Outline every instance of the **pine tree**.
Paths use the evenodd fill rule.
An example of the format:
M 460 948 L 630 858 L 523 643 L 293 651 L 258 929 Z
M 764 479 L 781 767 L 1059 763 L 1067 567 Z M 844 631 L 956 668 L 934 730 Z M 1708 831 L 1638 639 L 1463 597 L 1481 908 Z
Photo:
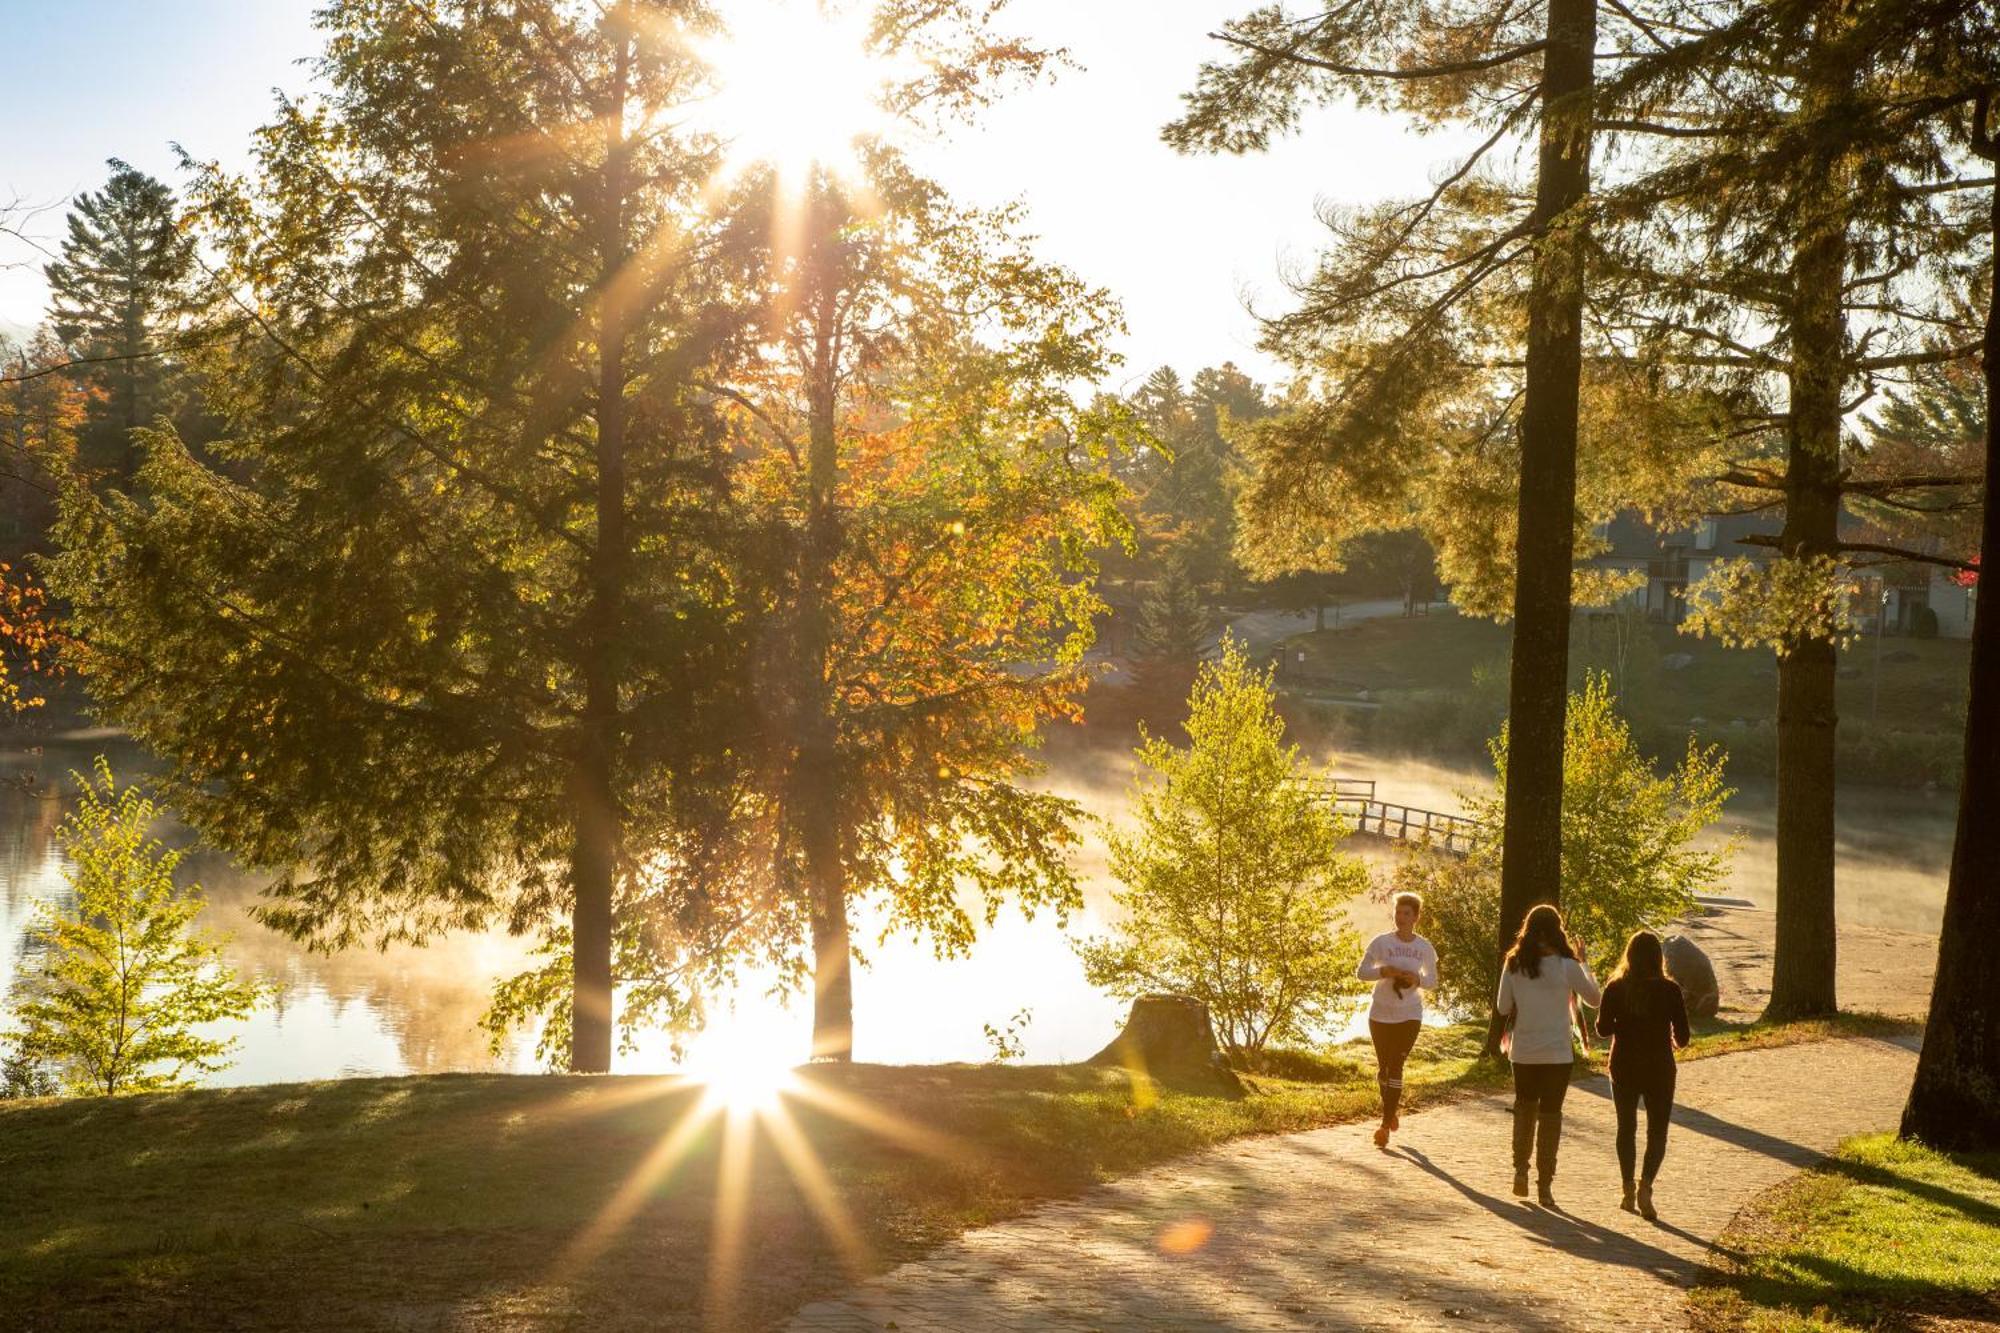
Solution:
M 1442 563 L 1492 572 L 1479 609 L 1514 620 L 1509 707 L 1514 740 L 1496 953 L 1532 904 L 1559 895 L 1562 749 L 1584 395 L 1584 307 L 1590 280 L 1590 189 L 1596 131 L 1595 67 L 1601 37 L 1622 52 L 1651 39 L 1645 19 L 1618 5 L 1602 33 L 1596 0 L 1551 0 L 1520 6 L 1373 0 L 1297 14 L 1278 4 L 1261 7 L 1218 34 L 1237 54 L 1205 66 L 1186 115 L 1166 131 L 1179 148 L 1247 152 L 1296 127 L 1304 107 L 1343 97 L 1403 108 L 1425 122 L 1466 124 L 1486 137 L 1425 199 L 1358 212 L 1328 210 L 1334 243 L 1300 291 L 1300 309 L 1270 324 L 1266 342 L 1305 371 L 1313 398 L 1255 437 L 1242 543 L 1262 574 L 1338 565 L 1342 540 L 1360 530 L 1407 527 L 1418 478 Z M 1533 144 L 1534 179 L 1516 183 L 1493 171 L 1498 152 Z
M 152 432 L 137 501 L 70 489 L 52 580 L 71 604 L 97 706 L 170 764 L 165 789 L 192 824 L 246 862 L 278 870 L 258 917 L 322 949 L 498 925 L 546 935 L 552 967 L 500 995 L 502 1010 L 531 992 L 550 998 L 550 1054 L 577 1072 L 605 1071 L 612 1056 L 614 979 L 631 983 L 625 1020 L 693 1023 L 702 991 L 746 952 L 766 913 L 753 885 L 704 873 L 737 810 L 739 763 L 713 728 L 751 715 L 744 689 L 758 566 L 734 541 L 723 421 L 707 383 L 728 366 L 757 315 L 736 299 L 749 247 L 704 200 L 717 150 L 684 123 L 702 76 L 686 26 L 702 16 L 681 3 L 623 0 L 602 10 L 463 0 L 414 8 L 341 0 L 322 9 L 324 103 L 281 103 L 247 179 L 196 170 L 196 220 L 217 267 L 201 332 L 208 402 L 228 423 L 227 472 L 205 466 L 172 430 Z
M 1991 604 L 1990 570 L 2000 569 L 2000 505 L 1984 506 L 1977 563 L 1983 593 L 1975 617 L 1964 766 L 1937 968 L 1921 1054 L 1900 1132 L 1945 1148 L 1992 1150 L 2000 1145 L 2000 954 L 1993 946 L 2000 933 L 2000 822 L 1992 814 L 2000 802 L 2000 615 Z M 1969 148 L 1992 171 L 2000 171 L 2000 129 L 1995 129 L 1995 104 L 2000 101 L 2000 31 L 1990 7 L 1947 2 L 1916 6 L 1923 39 L 1909 44 L 1914 59 L 1945 81 L 1945 91 L 1973 89 Z M 2000 476 L 2000 302 L 2000 187 L 1986 186 L 1987 304 L 1982 338 L 1985 477 Z
M 1865 437 L 1850 457 L 1848 489 L 1852 510 L 1869 520 L 1871 540 L 1951 560 L 1970 562 L 1978 553 L 1985 472 L 1985 394 L 1978 368 L 1957 360 L 1919 374 L 1911 386 L 1891 393 L 1885 407 L 1867 417 Z M 1928 483 L 1921 492 L 1885 493 L 1867 488 L 1899 478 L 1919 478 Z
M 1170 698 L 1184 695 L 1195 673 L 1214 621 L 1191 577 L 1179 561 L 1169 558 L 1141 607 L 1133 651 L 1135 683 L 1149 698 Z
M 128 487 L 137 461 L 133 432 L 177 406 L 174 377 L 195 260 L 193 237 L 181 231 L 174 192 L 158 180 L 113 158 L 109 180 L 99 192 L 81 194 L 69 215 L 60 258 L 44 268 L 51 294 L 50 324 L 76 360 L 70 374 L 95 392 L 80 438 L 79 461 L 84 467 L 105 472 Z
M 1909 35 L 1892 8 L 1840 0 L 1805 0 L 1683 15 L 1678 42 L 1631 61 L 1607 87 L 1626 129 L 1657 140 L 1641 173 L 1605 198 L 1609 320 L 1632 331 L 1653 363 L 1705 368 L 1733 384 L 1739 419 L 1718 475 L 1727 508 L 1767 508 L 1782 500 L 1784 523 L 1769 571 L 1742 561 L 1720 563 L 1708 584 L 1692 591 L 1691 628 L 1778 651 L 1778 933 L 1770 1014 L 1786 1018 L 1835 1009 L 1834 791 L 1836 646 L 1846 624 L 1844 561 L 1926 554 L 1844 534 L 1839 519 L 1851 495 L 1904 506 L 1936 486 L 1963 486 L 1965 479 L 1860 470 L 1843 418 L 1886 377 L 1965 355 L 1947 336 L 1957 319 L 1937 279 L 1963 245 L 1962 226 L 1951 215 L 1954 169 L 1939 123 L 1910 90 Z M 1783 409 L 1768 405 L 1770 383 L 1782 388 Z

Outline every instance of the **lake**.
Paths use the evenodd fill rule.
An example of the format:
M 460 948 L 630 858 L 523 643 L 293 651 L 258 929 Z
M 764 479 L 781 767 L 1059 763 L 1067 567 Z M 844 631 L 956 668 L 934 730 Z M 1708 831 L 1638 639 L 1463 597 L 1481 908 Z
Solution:
M 218 854 L 202 851 L 183 866 L 208 894 L 207 922 L 232 934 L 226 953 L 241 970 L 270 984 L 277 998 L 247 1023 L 229 1026 L 241 1042 L 237 1063 L 215 1083 L 255 1083 L 366 1075 L 533 1069 L 532 1040 L 517 1040 L 495 1053 L 477 1024 L 494 981 L 526 966 L 529 943 L 497 933 L 448 937 L 428 946 L 316 956 L 247 918 L 261 882 Z M 870 961 L 855 977 L 856 1057 L 869 1062 L 985 1061 L 992 1052 L 981 1025 L 1003 1027 L 1022 1009 L 1030 1011 L 1022 1035 L 1030 1062 L 1088 1058 L 1116 1033 L 1125 1006 L 1087 985 L 1063 928 L 1047 913 L 1031 922 L 1008 910 L 965 959 L 939 960 L 927 944 L 904 937 L 879 940 L 879 915 L 857 912 L 856 935 Z M 1955 810 L 1955 793 L 1858 788 L 1841 794 L 1837 888 L 1844 922 L 1935 933 L 1941 916 Z M 53 836 L 69 802 L 61 792 L 39 795 L 0 787 L 0 994 L 23 962 L 23 934 L 35 902 L 64 892 L 64 862 Z M 778 1004 L 754 978 L 690 1053 L 696 1065 L 739 1043 L 806 1052 L 810 1026 L 806 1003 Z M 1478 771 L 1393 756 L 1343 753 L 1335 767 L 1342 777 L 1374 778 L 1383 799 L 1444 810 L 1461 808 L 1456 794 L 1486 782 Z M 1732 800 L 1724 823 L 1742 837 L 1729 891 L 1768 905 L 1774 879 L 1773 793 L 1753 786 Z M 1071 751 L 1047 780 L 1102 819 L 1122 819 L 1131 761 L 1121 751 Z M 49 784 L 105 749 L 123 779 L 145 766 L 130 744 L 107 740 L 96 745 L 49 745 L 43 754 L 0 754 L 0 771 L 37 770 Z M 1078 863 L 1086 904 L 1068 923 L 1069 933 L 1101 931 L 1111 905 L 1101 837 L 1091 833 Z M 663 1039 L 614 1060 L 620 1072 L 651 1072 L 673 1067 Z M 1362 925 L 1371 929 L 1378 908 L 1361 904 Z M 1364 854 L 1380 865 L 1392 854 L 1379 849 Z

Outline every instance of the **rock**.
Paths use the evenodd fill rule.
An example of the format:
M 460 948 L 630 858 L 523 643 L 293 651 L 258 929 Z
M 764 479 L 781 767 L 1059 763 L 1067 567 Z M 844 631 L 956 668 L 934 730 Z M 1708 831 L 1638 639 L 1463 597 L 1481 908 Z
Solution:
M 1682 987 L 1690 1018 L 1713 1018 L 1719 1009 L 1719 989 L 1715 970 L 1709 958 L 1699 945 L 1685 935 L 1674 935 L 1664 941 L 1663 949 L 1667 971 Z
M 1240 1081 L 1224 1062 L 1206 1005 L 1190 997 L 1171 995 L 1146 995 L 1136 998 L 1122 1032 L 1087 1064 L 1127 1068 L 1174 1086 L 1239 1096 L 1243 1091 Z
M 1666 655 L 1660 659 L 1660 666 L 1662 670 L 1673 672 L 1684 670 L 1691 666 L 1694 661 L 1694 657 L 1691 653 L 1683 652 L 1675 652 Z

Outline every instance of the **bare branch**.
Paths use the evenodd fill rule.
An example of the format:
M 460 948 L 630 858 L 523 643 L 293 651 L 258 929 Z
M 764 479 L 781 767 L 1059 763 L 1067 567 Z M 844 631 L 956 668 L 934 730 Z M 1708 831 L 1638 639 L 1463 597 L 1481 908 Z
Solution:
M 1967 359 L 1980 354 L 1982 343 L 1974 342 L 1957 347 L 1923 352 L 1863 358 L 1850 362 L 1852 369 L 1867 371 L 1935 365 Z
M 1936 554 L 1880 543 L 1839 541 L 1835 543 L 1835 549 L 1842 553 L 1873 554 L 1888 557 L 1893 560 L 1934 565 L 1964 571 L 1976 572 L 1979 567 L 1976 563 Z M 1775 549 L 1781 546 L 1781 538 L 1775 535 L 1753 534 L 1736 538 L 1736 544 Z
M 1996 139 L 1989 126 L 1992 96 L 1992 89 L 1981 89 L 1974 98 L 1970 144 L 1972 152 L 1983 160 L 2000 162 L 2000 147 L 1996 147 Z
M 1545 39 L 1511 48 L 1487 57 L 1435 66 L 1419 66 L 1397 69 L 1346 65 L 1274 47 L 1222 32 L 1211 32 L 1210 38 L 1269 57 L 1353 77 L 1417 80 L 1470 73 L 1502 66 L 1541 52 L 1548 45 Z
M 1752 489 L 1782 491 L 1786 488 L 1783 479 L 1772 473 L 1741 467 L 1734 467 L 1718 475 L 1713 479 L 1720 483 Z
M 1879 479 L 1843 480 L 1842 487 L 1847 491 L 1869 495 L 1882 495 L 1898 491 L 1919 489 L 1976 486 L 1983 480 L 1981 474 L 1919 474 Z

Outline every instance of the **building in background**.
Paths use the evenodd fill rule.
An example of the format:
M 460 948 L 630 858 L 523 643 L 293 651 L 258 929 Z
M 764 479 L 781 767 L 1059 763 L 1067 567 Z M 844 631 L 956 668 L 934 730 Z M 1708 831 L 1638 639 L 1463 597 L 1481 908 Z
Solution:
M 1641 576 L 1644 581 L 1613 604 L 1666 624 L 1678 624 L 1686 618 L 1688 589 L 1699 583 L 1718 561 L 1744 558 L 1766 565 L 1776 557 L 1775 548 L 1743 539 L 1776 537 L 1783 521 L 1774 513 L 1729 514 L 1705 518 L 1688 527 L 1664 530 L 1653 527 L 1637 511 L 1625 511 L 1593 530 L 1605 548 L 1586 562 L 1597 569 Z M 1856 571 L 1854 615 L 1863 633 L 1969 638 L 1976 592 L 1946 567 L 1909 562 L 1894 562 Z M 1843 511 L 1842 536 L 1867 540 L 1868 526 L 1863 519 Z

